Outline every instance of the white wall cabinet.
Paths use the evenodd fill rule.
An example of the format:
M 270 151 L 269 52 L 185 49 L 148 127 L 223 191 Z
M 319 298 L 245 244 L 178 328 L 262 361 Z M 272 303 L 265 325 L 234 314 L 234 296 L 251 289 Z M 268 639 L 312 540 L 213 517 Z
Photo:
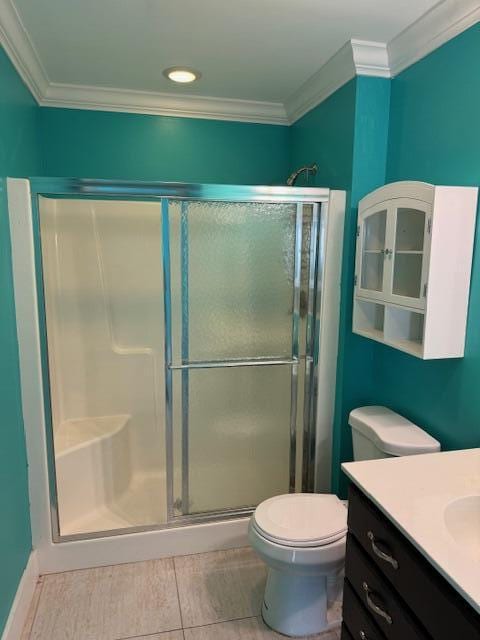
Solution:
M 353 331 L 424 359 L 463 357 L 475 226 L 478 189 L 473 187 L 436 186 L 420 182 L 407 181 L 385 185 L 360 200 L 358 216 L 353 321 Z

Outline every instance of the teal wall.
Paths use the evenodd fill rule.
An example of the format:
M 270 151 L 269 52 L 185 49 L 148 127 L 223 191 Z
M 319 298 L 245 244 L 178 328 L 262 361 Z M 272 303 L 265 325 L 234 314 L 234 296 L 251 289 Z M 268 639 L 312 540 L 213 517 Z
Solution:
M 399 75 L 392 83 L 391 119 L 387 171 L 387 181 L 410 179 L 450 185 L 480 185 L 480 74 L 478 68 L 480 49 L 480 24 L 477 24 Z M 477 232 L 472 279 L 465 358 L 437 361 L 422 361 L 381 345 L 376 345 L 374 353 L 374 394 L 371 401 L 388 405 L 409 417 L 439 439 L 444 449 L 480 447 L 480 241 Z
M 0 432 L 0 634 L 3 627 L 31 549 L 26 456 L 21 403 L 16 328 L 13 291 L 8 217 L 6 203 L 5 176 L 25 176 L 42 172 L 37 152 L 36 127 L 37 108 L 32 97 L 20 80 L 4 52 L 0 47 L 0 274 L 0 405 L 1 409 Z
M 356 213 L 352 192 L 358 81 L 354 78 L 291 126 L 291 155 L 290 159 L 292 171 L 301 166 L 314 163 L 318 164 L 318 173 L 314 176 L 300 176 L 297 184 L 301 185 L 330 187 L 347 191 L 347 208 L 344 235 L 344 250 L 342 264 L 340 324 L 339 329 L 339 345 L 336 380 L 335 421 L 333 433 L 332 472 L 332 482 L 335 490 L 339 490 L 340 477 L 338 459 L 348 460 L 351 447 L 345 433 L 344 418 L 346 398 L 349 394 L 351 371 L 343 362 L 346 349 L 358 347 L 358 341 L 351 331 L 351 301 L 352 273 L 354 261 L 354 247 L 353 243 Z M 363 383 L 369 379 L 367 375 L 363 375 L 354 395 L 363 399 L 363 395 L 368 393 L 363 388 Z M 368 344 L 363 351 L 368 351 Z M 350 397 L 350 404 L 355 401 Z
M 478 392 L 480 372 L 480 239 L 477 234 L 474 259 L 465 357 L 461 359 L 425 362 L 351 333 L 351 323 L 354 264 L 355 224 L 359 198 L 385 182 L 408 179 L 423 180 L 438 184 L 480 185 L 480 128 L 479 124 L 480 80 L 476 63 L 480 49 L 480 25 L 479 23 L 391 80 L 359 77 L 341 89 L 292 127 L 291 168 L 315 161 L 320 165 L 319 179 L 314 184 L 346 188 L 349 192 L 349 206 L 347 210 L 343 272 L 332 477 L 334 490 L 345 493 L 346 483 L 337 461 L 352 459 L 351 434 L 348 424 L 348 413 L 355 406 L 366 404 L 385 404 L 409 417 L 439 439 L 444 449 L 480 446 L 480 398 Z
M 385 183 L 390 101 L 390 81 L 386 79 L 365 77 L 355 78 L 356 87 L 354 132 L 352 158 L 352 178 L 350 198 L 345 224 L 344 245 L 344 256 L 341 297 L 339 347 L 337 367 L 337 389 L 333 439 L 332 464 L 332 485 L 334 490 L 346 497 L 348 483 L 340 468 L 339 462 L 352 459 L 352 447 L 351 430 L 348 424 L 348 415 L 353 408 L 369 403 L 372 396 L 372 375 L 374 343 L 352 333 L 353 289 L 357 217 L 359 200 L 371 191 Z
M 353 334 L 351 330 L 356 223 L 358 200 L 373 189 L 384 184 L 387 152 L 390 91 L 390 82 L 384 79 L 357 77 L 339 89 L 320 105 L 305 115 L 291 127 L 291 170 L 316 161 L 318 168 L 317 176 L 309 178 L 308 184 L 346 190 L 348 195 L 344 237 L 344 250 L 342 268 L 338 363 L 332 460 L 332 482 L 334 490 L 346 495 L 346 481 L 340 471 L 338 460 L 350 460 L 352 455 L 350 430 L 348 426 L 348 414 L 352 408 L 369 402 L 372 394 L 373 343 Z
M 352 180 L 352 167 L 354 136 L 355 116 L 356 81 L 351 80 L 333 94 L 326 100 L 301 118 L 290 127 L 290 167 L 291 171 L 307 164 L 317 163 L 318 169 L 316 176 L 309 176 L 308 186 L 319 186 L 350 191 Z M 306 182 L 301 175 L 296 185 L 305 186 Z
M 46 175 L 143 180 L 253 184 L 284 184 L 288 174 L 288 152 L 289 128 L 283 126 L 133 114 L 67 109 L 40 108 L 42 145 Z

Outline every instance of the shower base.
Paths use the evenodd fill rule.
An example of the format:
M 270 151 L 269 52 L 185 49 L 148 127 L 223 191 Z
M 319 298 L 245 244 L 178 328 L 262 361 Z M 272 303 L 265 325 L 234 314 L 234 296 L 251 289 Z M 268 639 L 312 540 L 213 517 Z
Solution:
M 55 442 L 60 535 L 73 535 L 166 523 L 166 484 L 165 473 L 160 471 L 143 471 L 134 468 L 130 457 L 131 429 L 130 415 L 113 415 L 70 420 L 61 423 L 55 435 Z
M 76 519 L 65 521 L 60 517 L 60 535 L 70 535 L 112 530 L 140 526 L 162 524 L 166 523 L 165 474 L 153 474 L 137 473 L 133 477 L 129 487 L 118 498 L 107 505 L 102 505 Z

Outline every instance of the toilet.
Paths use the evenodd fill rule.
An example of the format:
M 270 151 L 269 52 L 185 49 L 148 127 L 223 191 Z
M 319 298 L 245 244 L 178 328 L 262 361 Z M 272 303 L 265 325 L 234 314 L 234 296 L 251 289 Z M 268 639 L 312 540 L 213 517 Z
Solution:
M 328 628 L 327 615 L 327 585 L 332 583 L 343 570 L 347 529 L 347 506 L 337 496 L 331 494 L 293 493 L 268 498 L 256 508 L 249 525 L 249 540 L 254 550 L 268 566 L 268 574 L 262 610 L 262 616 L 266 624 L 277 632 L 288 636 L 297 637 L 316 634 Z M 408 420 L 385 407 L 377 406 L 356 408 L 350 413 L 349 423 L 352 428 L 354 460 L 368 460 L 436 452 L 440 450 L 439 442 Z

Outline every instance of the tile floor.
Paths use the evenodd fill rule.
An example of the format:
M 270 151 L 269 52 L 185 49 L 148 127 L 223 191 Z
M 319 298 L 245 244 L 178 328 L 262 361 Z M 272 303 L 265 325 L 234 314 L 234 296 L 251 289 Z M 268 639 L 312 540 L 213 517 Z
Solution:
M 259 617 L 266 574 L 265 566 L 248 547 L 224 551 L 46 575 L 40 578 L 25 628 L 21 640 L 160 640 L 272 640 L 284 637 L 268 629 Z M 338 640 L 341 636 L 338 628 L 314 637 L 323 640 Z

